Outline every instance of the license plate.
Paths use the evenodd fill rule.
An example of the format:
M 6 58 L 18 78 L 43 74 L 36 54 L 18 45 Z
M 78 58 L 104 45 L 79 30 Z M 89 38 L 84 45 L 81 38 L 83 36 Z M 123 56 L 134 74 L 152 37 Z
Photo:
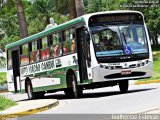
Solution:
M 121 71 L 121 75 L 127 75 L 132 74 L 131 70 L 127 70 L 125 71 Z

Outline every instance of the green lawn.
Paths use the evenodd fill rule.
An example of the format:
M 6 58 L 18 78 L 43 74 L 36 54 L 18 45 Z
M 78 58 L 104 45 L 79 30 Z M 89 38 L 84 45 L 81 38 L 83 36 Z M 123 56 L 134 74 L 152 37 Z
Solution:
M 17 103 L 9 99 L 5 98 L 5 97 L 0 95 L 0 111 L 2 111 L 10 107 L 17 105 Z
M 6 73 L 4 72 L 1 73 L 0 71 L 0 85 L 1 85 L 7 82 Z
M 153 70 L 154 72 L 153 72 L 153 76 L 150 78 L 148 80 L 157 80 L 157 79 L 160 79 L 160 58 L 154 58 L 154 62 L 153 62 Z M 147 79 L 146 80 L 147 80 Z
M 153 54 L 153 59 L 154 57 L 153 62 L 153 76 L 151 78 L 147 79 L 142 79 L 138 80 L 138 82 L 149 81 L 156 80 L 160 80 L 160 51 L 154 51 Z

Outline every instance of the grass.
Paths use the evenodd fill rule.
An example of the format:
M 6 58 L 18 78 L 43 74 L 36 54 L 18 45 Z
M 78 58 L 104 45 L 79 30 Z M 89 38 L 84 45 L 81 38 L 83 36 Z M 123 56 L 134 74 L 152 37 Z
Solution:
M 0 85 L 5 84 L 3 83 L 7 83 L 7 81 L 6 72 L 0 72 Z
M 153 54 L 153 59 L 154 57 L 153 62 L 153 72 L 154 70 L 153 75 L 151 78 L 145 79 L 141 79 L 136 82 L 137 84 L 143 82 L 147 83 L 158 82 L 160 81 L 160 51 L 154 51 Z
M 6 97 L 0 95 L 0 111 L 2 111 L 10 107 L 17 105 L 17 103 L 11 100 L 6 98 Z

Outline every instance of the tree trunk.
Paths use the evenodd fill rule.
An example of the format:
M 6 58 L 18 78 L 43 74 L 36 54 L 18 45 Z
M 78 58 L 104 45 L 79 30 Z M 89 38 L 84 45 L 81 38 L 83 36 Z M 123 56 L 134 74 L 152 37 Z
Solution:
M 75 0 L 69 0 L 68 3 L 69 7 L 68 5 L 69 13 L 69 17 L 72 19 L 76 18 L 77 16 L 75 2 Z
M 83 0 L 75 0 L 76 11 L 77 13 L 77 17 L 81 16 L 85 14 L 84 7 L 84 5 Z
M 17 7 L 18 21 L 20 29 L 20 37 L 23 38 L 27 37 L 28 35 L 28 31 L 25 17 L 23 5 L 22 0 L 17 0 L 16 5 Z

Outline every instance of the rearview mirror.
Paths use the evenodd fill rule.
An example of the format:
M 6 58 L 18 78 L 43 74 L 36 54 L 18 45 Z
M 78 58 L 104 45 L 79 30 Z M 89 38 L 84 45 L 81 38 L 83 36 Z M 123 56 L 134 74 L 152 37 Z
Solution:
M 149 27 L 147 25 L 147 29 L 150 41 L 152 41 L 152 37 Z

